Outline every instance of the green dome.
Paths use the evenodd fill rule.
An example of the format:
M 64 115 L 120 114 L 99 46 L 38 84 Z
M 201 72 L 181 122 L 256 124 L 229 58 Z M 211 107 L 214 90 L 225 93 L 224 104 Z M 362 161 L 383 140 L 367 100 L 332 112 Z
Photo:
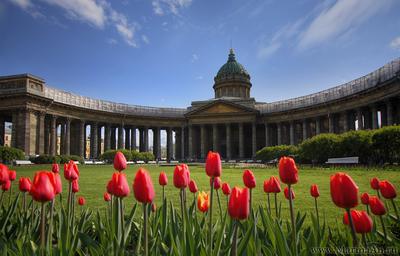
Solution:
M 245 76 L 247 78 L 251 78 L 246 70 L 241 64 L 236 61 L 235 55 L 232 48 L 231 50 L 230 48 L 230 52 L 227 63 L 224 64 L 219 70 L 216 76 L 216 79 L 221 78 L 228 76 L 235 75 Z

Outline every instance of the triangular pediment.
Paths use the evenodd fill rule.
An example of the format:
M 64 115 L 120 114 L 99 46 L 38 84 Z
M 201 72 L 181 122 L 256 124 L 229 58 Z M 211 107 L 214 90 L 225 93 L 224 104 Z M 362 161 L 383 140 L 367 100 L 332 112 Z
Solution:
M 222 115 L 226 115 L 247 114 L 253 114 L 258 112 L 257 110 L 252 108 L 248 107 L 232 102 L 220 100 L 218 101 L 212 102 L 204 105 L 191 111 L 186 114 L 188 116 L 203 116 Z

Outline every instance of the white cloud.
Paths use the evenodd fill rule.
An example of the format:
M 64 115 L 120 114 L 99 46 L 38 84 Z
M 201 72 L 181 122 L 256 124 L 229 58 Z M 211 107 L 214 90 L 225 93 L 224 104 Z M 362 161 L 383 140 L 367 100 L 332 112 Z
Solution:
M 199 58 L 200 57 L 196 54 L 192 54 L 191 62 L 193 63 L 197 61 Z
M 145 44 L 149 44 L 150 42 L 149 38 L 145 35 L 142 35 L 142 40 Z
M 300 37 L 299 48 L 304 49 L 320 44 L 342 35 L 354 29 L 377 13 L 390 6 L 392 0 L 338 0 L 331 6 L 323 10 L 310 24 Z
M 390 46 L 392 49 L 399 50 L 400 50 L 400 36 L 399 36 L 395 38 L 390 42 Z
M 45 17 L 37 8 L 32 2 L 31 0 L 9 0 L 9 1 L 22 9 L 26 12 L 30 14 L 32 17 L 37 18 L 41 18 Z
M 185 8 L 189 6 L 192 2 L 192 0 L 152 0 L 152 4 L 154 13 L 161 16 L 168 12 L 178 16 L 179 13 L 179 9 Z
M 109 44 L 114 45 L 118 43 L 116 39 L 112 38 L 109 38 L 105 41 Z

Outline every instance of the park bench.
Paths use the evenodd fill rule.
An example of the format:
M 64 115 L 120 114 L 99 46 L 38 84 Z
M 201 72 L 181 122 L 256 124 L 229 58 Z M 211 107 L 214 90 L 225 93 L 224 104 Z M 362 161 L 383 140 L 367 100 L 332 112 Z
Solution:
M 172 164 L 178 164 L 179 162 L 175 160 L 169 162 Z
M 85 165 L 89 165 L 93 164 L 93 161 L 91 160 L 85 160 L 84 163 Z
M 135 162 L 137 163 L 135 164 L 145 164 L 145 162 L 140 160 Z
M 133 161 L 127 161 L 127 165 L 131 165 L 136 163 Z
M 158 162 L 154 161 L 148 161 L 148 164 L 156 164 Z
M 14 163 L 14 165 L 18 166 L 25 165 L 30 165 L 33 163 L 29 160 L 15 160 Z
M 358 164 L 359 162 L 359 157 L 343 157 L 341 158 L 328 158 L 328 161 L 324 162 L 327 164 L 333 164 L 337 165 L 344 164 L 342 165 L 351 164 Z
M 93 161 L 93 164 L 98 165 L 105 164 L 105 162 L 103 161 Z
M 227 163 L 231 163 L 232 164 L 236 163 L 236 160 L 228 160 Z

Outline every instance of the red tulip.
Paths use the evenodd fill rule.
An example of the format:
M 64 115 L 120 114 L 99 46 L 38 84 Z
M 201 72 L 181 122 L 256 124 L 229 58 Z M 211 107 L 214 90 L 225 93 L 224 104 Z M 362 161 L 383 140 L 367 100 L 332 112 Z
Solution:
M 155 194 L 153 183 L 148 171 L 143 168 L 139 168 L 139 169 L 136 174 L 134 179 L 133 186 L 134 193 L 136 200 L 142 203 L 150 203 L 153 201 Z
M 202 191 L 198 193 L 197 203 L 198 209 L 202 212 L 207 212 L 209 208 L 210 204 L 209 197 L 208 193 Z
M 9 177 L 10 181 L 14 181 L 16 178 L 16 171 L 14 170 L 9 170 Z
M 119 171 L 125 170 L 127 167 L 127 162 L 125 157 L 123 153 L 119 151 L 117 152 L 116 153 L 114 159 L 114 169 L 118 170 Z
M 159 179 L 159 183 L 162 187 L 163 186 L 167 185 L 168 181 L 168 179 L 166 174 L 163 170 L 161 173 L 160 171 Z
M 269 181 L 269 185 L 271 193 L 279 193 L 281 192 L 281 188 L 279 179 L 277 177 L 273 176 L 271 177 L 270 177 Z
M 221 181 L 220 177 L 215 177 L 214 180 L 214 184 L 213 186 L 215 190 L 217 190 L 221 188 Z M 211 180 L 210 178 L 210 182 L 211 184 Z
M 60 177 L 59 173 L 54 173 L 53 171 L 54 181 L 54 187 L 56 195 L 60 194 L 61 192 L 62 194 L 62 186 L 61 175 Z
M 111 201 L 111 196 L 108 192 L 104 192 L 103 196 L 104 200 L 104 201 L 109 202 L 107 201 Z
M 39 171 L 35 173 L 35 174 L 31 188 L 30 193 L 35 201 L 42 202 L 50 201 L 54 199 L 55 195 L 55 190 L 52 181 L 53 177 L 53 173 L 44 171 Z
M 318 187 L 316 184 L 312 184 L 314 185 L 311 185 L 310 192 L 311 196 L 315 198 L 319 197 L 320 195 Z
M 248 188 L 252 189 L 256 187 L 256 180 L 252 171 L 247 169 L 245 169 L 243 175 L 243 179 L 244 185 Z
M 279 173 L 281 181 L 286 184 L 296 184 L 298 181 L 298 171 L 297 167 L 293 158 L 289 157 L 281 157 L 279 163 Z
M 19 180 L 19 190 L 22 192 L 29 192 L 31 188 L 31 181 L 29 177 L 21 177 Z
M 59 173 L 59 165 L 57 163 L 53 163 L 55 164 L 52 164 L 52 172 L 55 173 Z
M 268 179 L 269 180 L 264 180 L 263 188 L 265 193 L 271 193 L 271 191 L 270 180 Z
M 0 184 L 2 184 L 6 183 L 9 179 L 9 172 L 8 172 L 9 170 L 7 166 L 3 164 L 0 163 Z
M 195 193 L 199 190 L 198 189 L 196 182 L 194 180 L 190 180 L 189 184 L 189 188 L 190 192 Z
M 353 222 L 355 227 L 355 231 L 358 233 L 368 233 L 372 231 L 373 223 L 373 222 L 371 218 L 365 211 L 351 210 L 351 214 Z M 344 213 L 343 221 L 345 225 L 349 225 L 349 220 L 347 212 Z
M 86 201 L 84 197 L 78 197 L 78 204 L 82 206 L 85 205 Z
M 248 188 L 242 188 L 234 187 L 232 190 L 231 195 L 229 199 L 228 210 L 229 215 L 234 219 L 238 219 L 239 220 L 248 218 L 250 209 L 249 204 L 249 192 Z
M 374 215 L 382 215 L 386 214 L 386 209 L 383 203 L 378 197 L 374 196 L 370 196 L 369 199 L 369 205 L 371 210 Z
M 362 204 L 367 205 L 369 204 L 369 194 L 367 193 L 363 193 L 361 196 L 361 200 Z
M 228 183 L 223 183 L 222 186 L 222 190 L 225 195 L 229 195 L 231 193 L 231 189 Z
M 289 191 L 287 186 L 286 188 L 285 186 L 284 191 L 285 198 L 289 200 L 290 199 L 289 196 Z M 295 193 L 292 187 L 291 190 L 291 194 L 292 200 L 295 199 Z
M 64 164 L 64 176 L 67 180 L 71 181 L 75 180 L 79 178 L 79 170 L 77 166 L 73 160 L 70 160 L 68 164 Z
M 73 180 L 72 183 L 72 192 L 75 193 L 79 192 L 79 184 L 77 179 L 75 180 Z
M 174 170 L 174 174 L 173 178 L 174 186 L 177 188 L 181 188 L 179 189 L 185 188 L 188 186 L 190 179 L 190 174 L 188 166 L 185 164 L 176 165 L 176 166 Z
M 130 191 L 128 183 L 126 177 L 125 173 L 119 172 L 114 172 L 112 178 L 107 187 L 110 193 L 117 197 L 125 197 L 129 195 Z
M 372 178 L 370 182 L 371 188 L 375 190 L 379 190 L 380 186 L 379 188 L 379 182 L 380 182 L 378 178 L 374 177 L 375 178 Z
M 216 152 L 209 151 L 207 156 L 206 163 L 205 167 L 207 175 L 210 177 L 218 177 L 221 175 L 222 169 L 221 159 L 219 154 L 220 153 Z
M 379 183 L 380 191 L 383 197 L 387 199 L 392 199 L 396 198 L 397 195 L 395 186 L 393 184 L 386 180 L 384 180 Z
M 358 187 L 350 176 L 344 173 L 338 172 L 330 177 L 330 187 L 331 197 L 334 203 L 339 207 L 347 209 L 355 207 L 358 205 Z
M 10 189 L 11 185 L 11 181 L 9 180 L 6 181 L 6 182 L 1 185 L 1 189 L 4 191 L 8 191 Z
M 110 179 L 107 184 L 106 189 L 109 194 L 113 194 L 113 190 L 112 185 L 113 187 L 113 183 L 112 179 Z
M 157 208 L 155 203 L 153 202 L 151 206 L 151 210 L 153 213 L 157 211 L 156 210 Z

